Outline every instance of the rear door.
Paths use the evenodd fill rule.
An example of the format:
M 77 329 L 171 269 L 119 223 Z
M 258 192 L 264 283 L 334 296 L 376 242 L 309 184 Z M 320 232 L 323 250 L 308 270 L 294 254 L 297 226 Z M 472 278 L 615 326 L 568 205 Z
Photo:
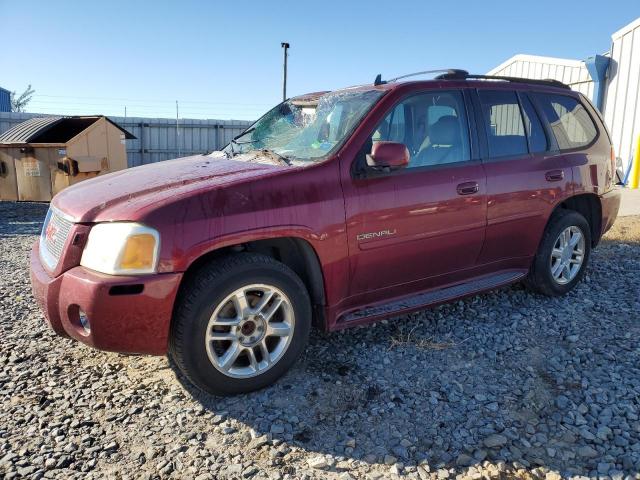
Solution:
M 526 92 L 507 89 L 478 89 L 476 99 L 477 121 L 485 127 L 478 130 L 483 134 L 483 162 L 487 179 L 487 221 L 486 238 L 479 260 L 482 265 L 509 259 L 522 259 L 525 264 L 527 258 L 534 254 L 551 210 L 558 200 L 568 194 L 572 187 L 571 169 L 557 147 L 555 140 L 541 120 L 542 116 Z
M 403 99 L 390 108 L 369 137 L 361 153 L 369 153 L 374 142 L 389 141 L 405 143 L 411 155 L 410 165 L 401 170 L 384 173 L 365 169 L 361 175 L 353 175 L 353 169 L 343 170 L 343 181 L 351 272 L 350 293 L 355 303 L 357 297 L 361 301 L 375 302 L 397 294 L 408 294 L 425 286 L 422 280 L 464 270 L 475 265 L 483 242 L 486 216 L 486 192 L 484 172 L 473 142 L 468 121 L 468 105 L 460 89 L 417 93 Z M 355 158 L 354 162 L 364 163 L 364 158 Z

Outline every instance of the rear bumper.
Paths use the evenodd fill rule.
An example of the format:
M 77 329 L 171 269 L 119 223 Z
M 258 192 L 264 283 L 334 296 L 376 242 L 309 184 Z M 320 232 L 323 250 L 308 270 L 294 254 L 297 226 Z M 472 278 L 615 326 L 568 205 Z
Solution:
M 128 277 L 102 274 L 77 266 L 54 278 L 50 277 L 40 262 L 37 241 L 31 252 L 30 271 L 33 293 L 51 328 L 59 335 L 71 338 L 98 349 L 124 353 L 165 354 L 167 350 L 170 323 L 174 304 L 182 274 L 175 273 Z M 116 286 L 134 286 L 140 293 L 118 294 L 111 289 Z M 80 311 L 85 312 L 89 320 L 90 332 L 85 331 L 80 322 Z
M 602 215 L 602 228 L 601 235 L 603 235 L 611 228 L 617 217 L 620 206 L 621 198 L 621 193 L 620 188 L 615 188 L 600 196 Z

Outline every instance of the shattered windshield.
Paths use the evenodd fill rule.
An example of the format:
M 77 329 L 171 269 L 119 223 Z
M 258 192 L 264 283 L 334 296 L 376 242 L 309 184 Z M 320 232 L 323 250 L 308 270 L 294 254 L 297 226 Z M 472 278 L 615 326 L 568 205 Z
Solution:
M 311 162 L 318 161 L 339 147 L 383 93 L 376 90 L 366 91 L 343 91 L 315 96 L 293 98 L 284 102 L 271 110 L 245 131 L 234 139 L 223 151 L 230 157 L 244 153 L 259 151 L 265 151 L 278 157 L 287 164 L 294 162 Z

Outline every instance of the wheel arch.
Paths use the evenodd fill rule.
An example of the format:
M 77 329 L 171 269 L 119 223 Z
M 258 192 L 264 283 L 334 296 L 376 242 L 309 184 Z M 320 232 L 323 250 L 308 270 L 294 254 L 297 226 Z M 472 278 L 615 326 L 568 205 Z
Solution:
M 591 246 L 596 247 L 600 240 L 602 229 L 602 208 L 599 195 L 589 193 L 585 193 L 569 197 L 557 204 L 549 217 L 549 221 L 558 210 L 571 210 L 580 213 L 587 221 L 590 227 L 591 239 Z
M 244 241 L 228 244 L 207 251 L 198 257 L 190 263 L 184 274 L 181 285 L 186 284 L 191 277 L 202 267 L 219 258 L 241 252 L 251 252 L 263 254 L 283 263 L 293 270 L 300 278 L 307 289 L 312 305 L 314 326 L 325 330 L 324 307 L 326 303 L 324 275 L 319 257 L 316 251 L 309 241 L 303 238 L 295 236 L 278 236 Z

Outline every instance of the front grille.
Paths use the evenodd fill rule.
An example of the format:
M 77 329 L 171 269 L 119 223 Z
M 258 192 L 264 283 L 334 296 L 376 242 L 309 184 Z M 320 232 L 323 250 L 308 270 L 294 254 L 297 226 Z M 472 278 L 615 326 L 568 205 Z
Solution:
M 40 239 L 40 250 L 41 258 L 48 268 L 52 270 L 56 267 L 62 255 L 64 247 L 70 232 L 73 226 L 73 222 L 67 218 L 60 212 L 51 206 L 46 216 Z

